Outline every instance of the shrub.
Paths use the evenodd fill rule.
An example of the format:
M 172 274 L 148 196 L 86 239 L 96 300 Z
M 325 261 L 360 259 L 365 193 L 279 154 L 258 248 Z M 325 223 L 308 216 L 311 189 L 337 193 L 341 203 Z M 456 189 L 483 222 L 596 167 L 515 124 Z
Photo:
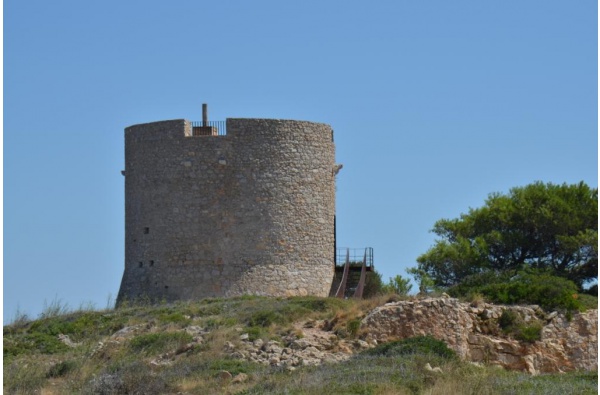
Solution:
M 541 334 L 543 326 L 539 323 L 533 323 L 529 325 L 519 325 L 516 331 L 515 337 L 519 340 L 527 342 L 532 343 L 541 339 Z
M 518 322 L 519 318 L 517 313 L 509 309 L 504 309 L 498 321 L 500 328 L 506 332 L 510 331 Z
M 77 366 L 76 362 L 69 360 L 65 361 L 61 361 L 51 366 L 46 375 L 47 378 L 54 378 L 61 377 L 74 370 Z
M 478 292 L 473 292 L 467 295 L 467 300 L 471 305 L 472 306 L 480 306 L 484 304 L 485 302 L 485 296 Z
M 62 316 L 52 316 L 32 322 L 28 328 L 23 328 L 31 335 L 47 335 L 55 337 L 60 334 L 74 335 L 75 340 L 86 337 L 97 335 L 109 335 L 120 329 L 124 326 L 124 318 L 113 316 L 99 312 L 81 312 L 79 313 L 72 313 Z
M 363 291 L 363 298 L 369 298 L 377 296 L 382 294 L 386 292 L 384 289 L 384 285 L 381 276 L 381 274 L 376 271 L 371 271 L 366 273 L 365 284 Z
M 541 339 L 541 334 L 543 326 L 540 322 L 536 321 L 525 323 L 515 311 L 508 309 L 504 309 L 498 320 L 498 324 L 505 334 L 511 334 L 515 339 L 527 342 L 532 343 Z
M 389 283 L 384 285 L 383 289 L 387 292 L 396 294 L 402 296 L 406 296 L 410 292 L 412 288 L 412 284 L 410 284 L 410 280 L 404 278 L 400 275 L 396 275 L 395 277 L 391 277 Z
M 88 382 L 83 392 L 87 393 L 103 395 L 122 394 L 131 394 L 158 395 L 168 393 L 172 393 L 171 389 L 162 374 L 154 374 L 142 361 L 124 361 L 116 366 L 109 367 L 102 373 Z
M 449 293 L 454 296 L 465 296 L 473 292 L 481 293 L 489 302 L 505 304 L 536 304 L 547 310 L 553 310 L 557 309 L 569 311 L 577 311 L 581 305 L 577 296 L 578 289 L 575 283 L 564 278 L 551 275 L 547 273 L 533 270 L 519 272 L 510 278 L 507 274 L 484 273 L 468 277 L 463 283 L 449 289 Z
M 273 325 L 284 325 L 318 313 L 338 310 L 345 302 L 335 298 L 297 297 L 288 299 L 275 299 L 265 300 L 258 309 L 241 312 L 241 317 L 238 317 L 249 326 L 254 326 L 267 328 Z
M 46 380 L 46 368 L 42 362 L 31 360 L 14 361 L 9 364 L 5 360 L 3 372 L 3 377 L 4 393 L 9 394 L 30 394 L 41 393 L 40 389 L 44 384 Z
M 360 329 L 361 319 L 359 318 L 348 321 L 346 327 L 348 332 L 350 336 L 355 337 L 358 335 L 359 327 Z
M 227 317 L 218 316 L 210 318 L 203 321 L 206 329 L 212 330 L 224 327 L 230 327 L 234 326 L 238 323 L 238 319 L 231 317 Z
M 597 309 L 598 307 L 598 299 L 596 296 L 592 296 L 588 294 L 580 294 L 578 298 L 579 301 L 581 305 L 580 307 L 580 311 L 583 311 L 591 309 Z
M 252 341 L 265 337 L 267 334 L 266 330 L 262 327 L 256 326 L 252 326 L 245 329 L 246 332 L 249 336 L 249 340 Z
M 184 332 L 163 332 L 161 333 L 151 333 L 139 335 L 135 337 L 131 340 L 129 345 L 133 352 L 141 352 L 147 354 L 155 354 L 178 348 L 192 341 L 193 337 L 189 334 Z
M 465 277 L 460 283 L 447 289 L 447 293 L 451 296 L 456 297 L 467 297 L 471 294 L 475 293 L 482 294 L 481 289 L 491 284 L 506 283 L 510 281 L 510 276 L 506 273 L 497 273 L 493 271 L 486 271 Z
M 364 351 L 363 354 L 375 356 L 397 356 L 413 354 L 429 354 L 438 356 L 445 359 L 456 359 L 457 357 L 456 353 L 447 346 L 445 342 L 434 338 L 430 336 L 419 336 L 381 344 L 372 349 Z
M 332 301 L 331 299 L 319 298 L 306 297 L 300 298 L 295 297 L 289 299 L 289 304 L 301 307 L 307 310 L 314 311 L 323 312 L 329 310 L 331 307 Z
M 254 313 L 248 318 L 247 323 L 249 326 L 268 327 L 275 323 L 280 323 L 284 320 L 280 313 L 274 311 L 268 310 L 263 310 Z
M 172 312 L 170 313 L 164 313 L 159 315 L 159 320 L 164 323 L 171 323 L 178 324 L 182 326 L 189 324 L 192 321 L 180 312 Z
M 45 333 L 34 332 L 15 336 L 11 339 L 4 339 L 4 356 L 15 356 L 23 354 L 33 354 L 37 353 L 48 354 L 53 354 L 63 352 L 69 348 L 64 344 L 54 335 L 50 335 Z

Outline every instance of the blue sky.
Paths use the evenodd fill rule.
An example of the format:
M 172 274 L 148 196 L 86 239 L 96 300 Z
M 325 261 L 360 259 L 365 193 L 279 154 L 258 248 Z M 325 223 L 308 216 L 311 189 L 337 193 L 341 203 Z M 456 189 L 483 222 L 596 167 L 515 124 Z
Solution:
M 375 248 L 375 266 L 385 279 L 405 272 L 434 242 L 430 230 L 437 219 L 456 217 L 470 208 L 481 206 L 488 194 L 537 181 L 560 183 L 585 182 L 597 188 L 598 155 L 597 112 L 597 1 L 591 1 L 353 1 L 105 1 L 101 2 L 4 0 L 4 322 L 13 318 L 17 308 L 35 318 L 46 304 L 58 299 L 74 308 L 91 303 L 102 309 L 116 296 L 124 266 L 124 152 L 123 129 L 132 124 L 179 118 L 201 120 L 201 103 L 208 103 L 211 120 L 239 117 L 296 119 L 329 123 L 335 130 L 338 163 L 344 163 L 337 186 L 338 245 Z

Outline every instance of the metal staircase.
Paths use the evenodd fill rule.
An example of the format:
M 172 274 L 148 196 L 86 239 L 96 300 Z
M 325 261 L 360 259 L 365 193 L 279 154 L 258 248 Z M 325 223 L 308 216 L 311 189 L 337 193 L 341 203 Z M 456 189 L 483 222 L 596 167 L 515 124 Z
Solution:
M 341 248 L 337 250 L 336 258 L 335 275 L 330 296 L 341 298 L 346 298 L 351 297 L 358 298 L 362 298 L 365 285 L 367 272 L 374 270 L 373 259 L 373 248 L 368 247 L 363 249 L 359 249 Z M 361 259 L 359 254 L 364 251 Z M 345 260 L 342 260 L 345 254 Z

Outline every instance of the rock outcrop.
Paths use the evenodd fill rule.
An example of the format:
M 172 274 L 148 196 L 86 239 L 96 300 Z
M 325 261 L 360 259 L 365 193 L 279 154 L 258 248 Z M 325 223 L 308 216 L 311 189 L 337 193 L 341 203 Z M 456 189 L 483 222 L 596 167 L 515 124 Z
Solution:
M 584 313 L 575 314 L 570 321 L 562 314 L 555 312 L 547 314 L 537 306 L 504 306 L 487 304 L 471 305 L 452 298 L 427 298 L 424 299 L 389 303 L 375 309 L 362 321 L 361 331 L 367 334 L 367 340 L 383 342 L 423 335 L 430 335 L 445 342 L 464 360 L 498 365 L 508 369 L 526 371 L 533 374 L 551 372 L 562 372 L 576 370 L 598 370 L 598 310 L 589 310 Z M 508 310 L 525 325 L 537 326 L 541 331 L 539 340 L 526 342 L 507 335 L 500 327 L 499 320 L 505 310 Z
M 238 345 L 228 342 L 226 346 L 226 352 L 233 358 L 246 360 L 267 365 L 282 367 L 291 371 L 300 366 L 319 365 L 323 363 L 335 363 L 347 360 L 355 353 L 374 346 L 377 342 L 368 343 L 362 340 L 346 340 L 338 338 L 335 334 L 323 328 L 324 322 L 312 322 L 296 325 L 296 334 L 285 337 L 281 342 L 271 340 L 266 342 L 261 339 L 250 341 L 248 334 L 242 334 Z

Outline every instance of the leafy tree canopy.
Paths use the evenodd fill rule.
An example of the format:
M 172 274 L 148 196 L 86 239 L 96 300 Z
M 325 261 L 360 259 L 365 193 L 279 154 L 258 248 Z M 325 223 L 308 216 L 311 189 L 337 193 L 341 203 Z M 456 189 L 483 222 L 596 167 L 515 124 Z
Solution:
M 399 275 L 394 276 L 396 277 L 391 277 L 389 283 L 383 286 L 383 291 L 389 293 L 394 293 L 398 295 L 405 296 L 409 294 L 412 288 L 412 284 L 410 284 L 410 279 L 406 279 Z
M 586 281 L 597 279 L 598 265 L 598 191 L 582 183 L 572 185 L 537 182 L 526 186 L 513 188 L 507 195 L 496 193 L 489 195 L 483 207 L 470 210 L 456 219 L 443 219 L 436 222 L 432 231 L 440 237 L 432 248 L 418 258 L 418 269 L 428 274 L 437 286 L 449 287 L 458 284 L 467 277 L 489 271 L 499 273 L 513 273 L 528 268 L 545 270 L 554 275 L 566 278 L 574 282 L 581 288 Z

